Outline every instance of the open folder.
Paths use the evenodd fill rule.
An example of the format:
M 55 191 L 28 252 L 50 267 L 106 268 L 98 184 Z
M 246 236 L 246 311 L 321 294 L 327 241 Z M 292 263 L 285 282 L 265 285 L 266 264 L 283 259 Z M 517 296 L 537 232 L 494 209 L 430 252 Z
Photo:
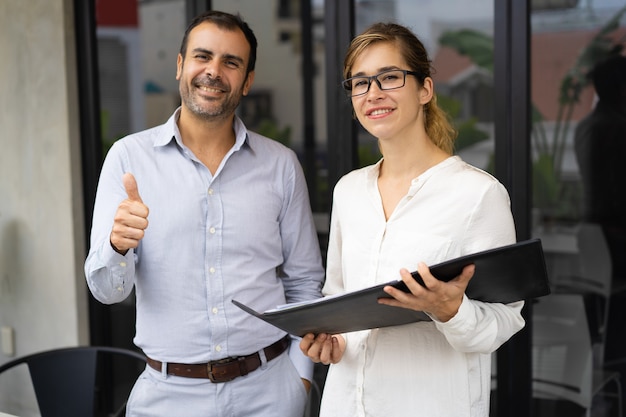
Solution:
M 308 333 L 341 333 L 432 320 L 424 312 L 383 305 L 376 302 L 380 298 L 391 298 L 383 289 L 387 285 L 393 286 L 406 292 L 410 291 L 402 280 L 395 280 L 360 290 L 299 303 L 289 304 L 260 313 L 238 301 L 232 299 L 233 303 L 245 311 L 293 335 L 302 336 Z M 431 273 L 440 280 L 448 281 L 459 275 L 464 267 L 470 264 L 475 264 L 475 272 L 466 290 L 466 294 L 469 298 L 481 301 L 495 303 L 507 303 L 529 299 L 547 295 L 550 291 L 542 247 L 540 239 L 533 239 L 468 255 L 430 266 Z M 425 285 L 417 272 L 412 272 L 413 277 L 421 284 Z

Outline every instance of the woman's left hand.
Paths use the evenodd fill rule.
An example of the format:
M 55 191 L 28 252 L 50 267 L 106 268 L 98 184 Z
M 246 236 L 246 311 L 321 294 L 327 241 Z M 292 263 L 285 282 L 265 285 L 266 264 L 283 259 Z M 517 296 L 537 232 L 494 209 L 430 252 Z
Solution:
M 407 269 L 402 269 L 400 272 L 402 279 L 411 293 L 406 293 L 391 286 L 386 286 L 383 290 L 393 298 L 381 298 L 377 301 L 382 304 L 426 312 L 439 321 L 446 322 L 456 315 L 461 304 L 466 289 L 474 273 L 475 268 L 473 264 L 465 267 L 460 275 L 448 282 L 440 281 L 431 274 L 427 264 L 419 263 L 417 270 L 423 280 L 426 287 L 418 283 Z

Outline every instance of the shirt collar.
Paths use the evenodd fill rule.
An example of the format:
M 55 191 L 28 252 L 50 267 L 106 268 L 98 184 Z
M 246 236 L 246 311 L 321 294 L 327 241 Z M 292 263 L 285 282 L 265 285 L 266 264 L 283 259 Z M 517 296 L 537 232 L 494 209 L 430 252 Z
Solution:
M 233 127 L 236 137 L 235 143 L 233 147 L 233 151 L 237 151 L 247 142 L 249 147 L 251 145 L 249 139 L 248 131 L 243 122 L 239 117 L 235 115 L 233 125 Z
M 180 116 L 181 107 L 178 107 L 169 119 L 163 124 L 164 134 L 156 138 L 154 146 L 156 147 L 168 145 L 174 139 L 180 147 L 184 148 L 180 132 L 177 123 Z M 250 144 L 248 138 L 248 131 L 243 122 L 238 116 L 234 117 L 233 127 L 236 138 L 235 143 L 233 147 L 233 151 L 238 151 L 246 143 Z
M 162 125 L 163 134 L 158 136 L 155 140 L 154 145 L 156 147 L 160 147 L 168 145 L 174 138 L 181 148 L 182 146 L 182 142 L 179 129 L 178 130 L 177 122 L 179 118 L 181 109 L 182 108 L 178 107 L 169 119 Z
M 441 162 L 428 169 L 419 176 L 413 179 L 412 184 L 420 180 L 424 180 L 430 177 L 439 171 L 444 169 L 462 159 L 457 155 L 452 155 Z M 380 173 L 380 168 L 384 158 L 381 158 L 378 162 L 367 167 L 366 166 L 368 179 L 373 180 L 377 180 Z

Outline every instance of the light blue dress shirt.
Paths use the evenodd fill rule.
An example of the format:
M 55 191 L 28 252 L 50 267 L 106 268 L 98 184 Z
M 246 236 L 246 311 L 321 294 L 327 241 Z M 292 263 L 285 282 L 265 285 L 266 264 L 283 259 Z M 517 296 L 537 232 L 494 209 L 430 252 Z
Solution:
M 94 297 L 104 304 L 118 303 L 127 298 L 135 286 L 137 310 L 135 344 L 150 357 L 165 362 L 200 363 L 232 356 L 248 355 L 280 339 L 284 332 L 244 312 L 230 301 L 235 299 L 261 311 L 286 303 L 319 298 L 324 273 L 305 180 L 295 153 L 277 142 L 248 131 L 240 119 L 235 118 L 236 143 L 225 157 L 214 175 L 183 145 L 177 125 L 179 108 L 165 124 L 124 138 L 116 142 L 108 153 L 101 172 L 94 209 L 90 251 L 85 264 L 87 283 Z M 135 175 L 142 201 L 149 207 L 148 226 L 138 248 L 122 256 L 112 249 L 109 239 L 114 216 L 120 202 L 127 197 L 121 180 L 125 171 Z M 294 338 L 289 354 L 301 377 L 311 379 L 313 365 L 300 351 Z

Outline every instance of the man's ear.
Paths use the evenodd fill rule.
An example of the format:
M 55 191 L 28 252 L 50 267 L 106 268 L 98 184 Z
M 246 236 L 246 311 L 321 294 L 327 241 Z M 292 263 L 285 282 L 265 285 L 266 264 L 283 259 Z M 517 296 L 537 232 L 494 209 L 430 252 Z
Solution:
M 179 53 L 177 57 L 177 65 L 176 76 L 176 80 L 180 80 L 182 74 L 183 62 L 183 58 L 181 54 Z
M 244 83 L 243 92 L 243 96 L 247 96 L 252 85 L 254 80 L 255 73 L 254 71 L 250 71 L 247 75 L 246 79 Z

